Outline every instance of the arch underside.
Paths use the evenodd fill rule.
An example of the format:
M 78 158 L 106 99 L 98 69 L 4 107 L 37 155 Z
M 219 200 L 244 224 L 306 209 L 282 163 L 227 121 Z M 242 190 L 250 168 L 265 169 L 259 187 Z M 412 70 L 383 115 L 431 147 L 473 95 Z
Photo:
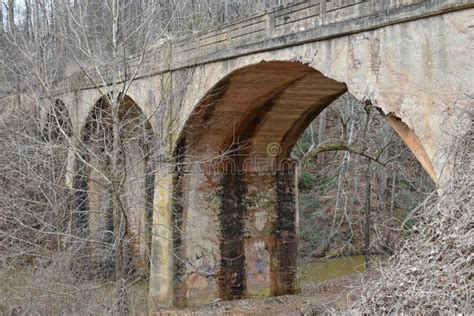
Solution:
M 176 163 L 172 209 L 173 240 L 172 249 L 174 255 L 172 276 L 174 304 L 179 306 L 204 304 L 218 298 L 227 300 L 249 297 L 261 297 L 294 293 L 298 291 L 298 217 L 297 206 L 296 165 L 289 159 L 291 151 L 299 137 L 318 114 L 347 90 L 346 85 L 328 78 L 307 65 L 295 62 L 263 62 L 235 71 L 219 82 L 200 102 L 188 119 L 177 143 L 174 154 Z
M 214 88 L 201 102 L 189 119 L 181 136 L 186 141 L 187 155 L 193 156 L 193 161 L 205 160 L 238 148 L 248 154 L 257 155 L 263 158 L 267 156 L 267 146 L 271 141 L 282 145 L 281 157 L 287 157 L 296 141 L 309 123 L 329 104 L 347 90 L 345 85 L 330 79 L 313 69 L 303 64 L 290 62 L 263 62 L 256 65 L 250 66 L 231 74 L 220 82 Z

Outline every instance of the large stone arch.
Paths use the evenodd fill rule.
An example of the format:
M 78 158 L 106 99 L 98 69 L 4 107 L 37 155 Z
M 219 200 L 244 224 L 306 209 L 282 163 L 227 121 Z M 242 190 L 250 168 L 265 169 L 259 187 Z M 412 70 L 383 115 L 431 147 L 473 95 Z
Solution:
M 119 109 L 119 119 L 121 147 L 120 158 L 121 178 L 120 195 L 121 202 L 127 214 L 128 226 L 127 236 L 130 240 L 130 256 L 133 269 L 142 277 L 147 278 L 149 270 L 149 257 L 151 238 L 151 221 L 153 210 L 154 185 L 153 164 L 151 153 L 153 131 L 149 120 L 135 101 L 127 95 L 118 95 Z M 113 140 L 110 95 L 106 95 L 98 99 L 90 109 L 89 113 L 81 129 L 80 139 L 76 147 L 78 157 L 75 163 L 75 177 L 74 182 L 75 196 L 74 221 L 77 232 L 90 238 L 112 244 L 114 236 L 113 217 L 111 210 L 110 174 L 108 152 Z M 94 267 L 100 272 L 107 276 L 112 272 L 113 262 L 111 254 L 112 249 L 100 243 L 91 249 Z
M 166 210 L 160 209 L 159 225 L 165 225 L 169 219 L 170 238 L 160 240 L 161 264 L 166 250 L 170 266 L 161 267 L 161 300 L 172 300 L 175 305 L 193 305 L 205 303 L 218 298 L 225 299 L 290 294 L 298 291 L 297 229 L 298 225 L 296 180 L 295 164 L 289 159 L 292 147 L 308 125 L 321 111 L 347 90 L 346 84 L 333 80 L 306 64 L 288 61 L 273 61 L 254 64 L 233 71 L 208 90 L 189 114 L 175 142 L 171 203 L 159 206 L 170 207 L 169 217 Z M 430 172 L 431 162 L 416 134 L 396 117 L 390 114 L 389 121 L 419 157 L 427 158 L 422 163 Z
M 221 60 L 200 65 L 194 69 L 184 104 L 180 110 L 180 127 L 184 129 L 184 124 L 194 109 L 197 100 L 201 100 L 220 80 L 238 69 L 265 61 L 285 61 L 300 62 L 318 70 L 327 77 L 346 84 L 349 92 L 361 101 L 369 100 L 386 114 L 398 118 L 391 123 L 398 125 L 397 130 L 411 129 L 420 144 L 407 143 L 432 177 L 438 182 L 449 176 L 449 145 L 454 137 L 463 133 L 469 128 L 470 120 L 466 113 L 472 103 L 472 93 L 474 86 L 472 80 L 463 80 L 471 76 L 472 66 L 469 58 L 471 49 L 472 34 L 469 30 L 473 13 L 473 9 L 449 13 L 425 19 L 390 25 L 372 30 L 330 38 L 314 42 L 294 45 L 290 43 L 282 43 L 280 48 L 269 51 L 239 55 L 234 58 Z M 419 156 L 417 148 L 422 148 L 426 153 L 425 157 Z M 431 161 L 432 167 L 427 166 Z

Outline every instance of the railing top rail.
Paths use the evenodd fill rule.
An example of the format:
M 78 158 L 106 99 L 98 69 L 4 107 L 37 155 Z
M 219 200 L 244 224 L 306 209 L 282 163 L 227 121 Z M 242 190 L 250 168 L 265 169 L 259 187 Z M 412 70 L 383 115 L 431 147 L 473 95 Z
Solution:
M 146 52 L 143 61 L 148 67 L 142 67 L 139 77 L 182 68 L 213 61 L 231 58 L 259 51 L 271 50 L 286 46 L 358 32 L 422 17 L 467 8 L 474 7 L 474 2 L 470 0 L 418 0 L 400 1 L 354 0 L 299 0 L 278 6 L 205 30 L 195 33 L 183 38 L 167 40 Z M 75 85 L 79 84 L 80 74 L 73 74 L 68 77 L 58 81 L 58 86 L 65 86 L 64 81 L 73 80 Z M 125 63 L 128 68 L 141 67 L 138 63 L 140 56 L 131 56 Z M 89 83 L 75 88 L 80 89 L 91 88 L 91 83 L 89 78 Z M 128 80 L 124 70 L 120 80 Z M 101 65 L 101 70 L 112 66 L 107 65 Z M 287 43 L 286 36 L 291 37 L 291 43 Z M 104 71 L 100 75 L 104 75 L 108 71 Z

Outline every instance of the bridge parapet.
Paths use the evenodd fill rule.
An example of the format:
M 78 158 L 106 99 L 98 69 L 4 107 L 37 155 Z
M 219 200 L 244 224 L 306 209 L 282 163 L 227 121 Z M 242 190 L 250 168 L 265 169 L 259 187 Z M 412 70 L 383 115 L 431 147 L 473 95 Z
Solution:
M 138 56 L 129 59 L 127 65 L 116 73 L 115 80 L 120 82 L 130 79 L 133 70 L 138 68 L 137 77 L 143 77 L 188 67 L 286 47 L 350 34 L 457 10 L 474 7 L 473 0 L 389 0 L 385 1 L 369 0 L 296 0 L 296 1 L 267 10 L 248 17 L 224 24 L 210 30 L 197 33 L 185 38 L 166 42 L 152 49 L 143 57 Z M 58 94 L 72 84 L 76 90 L 94 88 L 90 79 L 79 73 L 58 82 Z M 102 85 L 111 83 L 113 79 L 105 64 L 101 69 L 102 78 L 97 77 L 93 78 Z

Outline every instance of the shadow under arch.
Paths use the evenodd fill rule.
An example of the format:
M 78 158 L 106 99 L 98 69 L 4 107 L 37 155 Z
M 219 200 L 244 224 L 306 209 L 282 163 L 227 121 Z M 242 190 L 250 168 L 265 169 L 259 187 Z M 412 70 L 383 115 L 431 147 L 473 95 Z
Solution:
M 186 122 L 180 134 L 174 151 L 175 163 L 172 215 L 173 235 L 172 250 L 174 254 L 173 273 L 173 297 L 175 305 L 193 305 L 211 301 L 216 298 L 227 299 L 291 294 L 298 291 L 298 240 L 297 231 L 298 223 L 296 177 L 296 165 L 289 160 L 291 151 L 297 140 L 317 115 L 347 90 L 346 85 L 326 77 L 315 69 L 297 62 L 273 61 L 252 65 L 236 70 L 217 83 L 196 106 Z M 394 128 L 406 142 L 408 133 L 410 138 L 407 144 L 428 171 L 431 163 L 418 157 L 428 157 L 414 131 L 403 133 Z
M 151 226 L 153 207 L 154 183 L 152 151 L 153 130 L 149 121 L 134 100 L 126 95 L 119 95 L 117 99 L 118 111 L 116 121 L 113 117 L 110 94 L 99 99 L 93 106 L 81 131 L 79 148 L 80 156 L 76 160 L 76 173 L 74 181 L 75 200 L 73 221 L 77 234 L 94 240 L 98 240 L 111 246 L 93 245 L 91 251 L 93 272 L 107 278 L 112 276 L 114 264 L 112 244 L 116 233 L 113 223 L 113 217 L 118 210 L 114 210 L 111 202 L 113 194 L 120 199 L 120 204 L 126 213 L 127 223 L 127 237 L 129 244 L 130 267 L 142 278 L 149 278 L 149 254 L 151 245 Z M 117 193 L 112 192 L 112 179 L 116 179 L 118 184 Z M 118 135 L 119 148 L 114 148 L 114 135 Z M 111 164 L 114 154 L 116 158 L 116 168 L 112 171 Z

